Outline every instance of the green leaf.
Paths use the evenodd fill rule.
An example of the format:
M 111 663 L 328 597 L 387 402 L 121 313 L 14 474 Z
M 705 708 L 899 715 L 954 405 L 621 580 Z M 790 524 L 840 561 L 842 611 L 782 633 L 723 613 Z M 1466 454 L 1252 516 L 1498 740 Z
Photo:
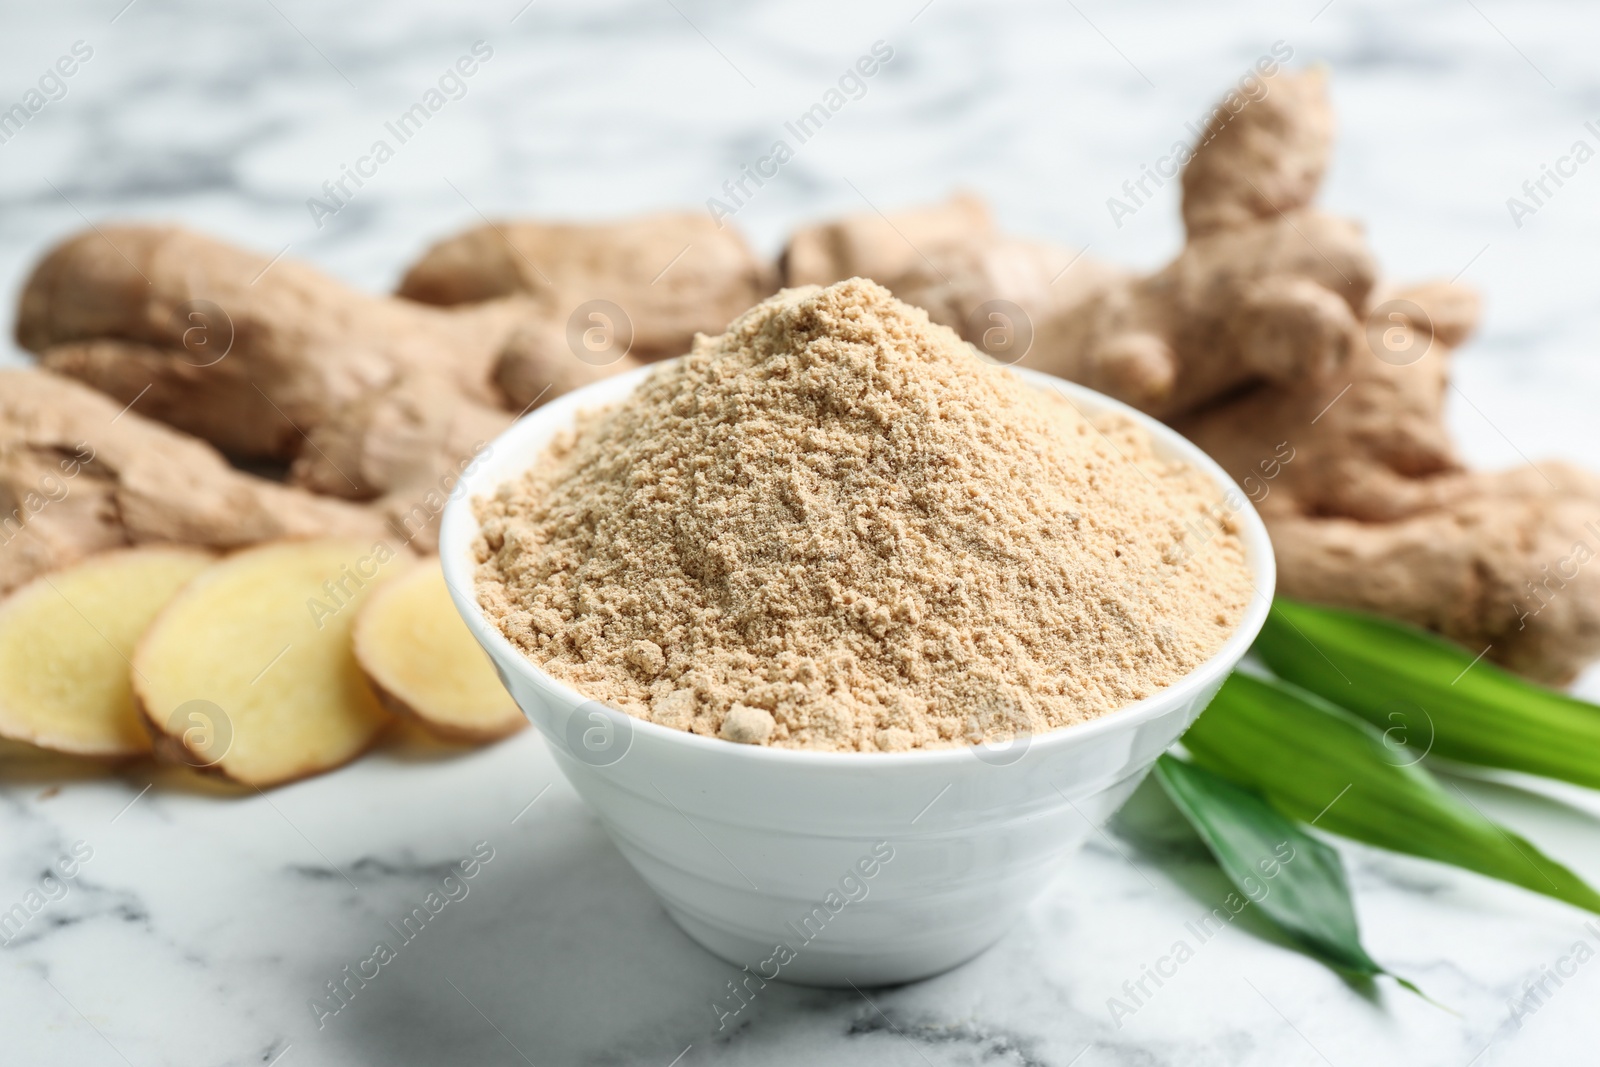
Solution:
M 1573 872 L 1543 854 L 1528 841 L 1488 820 L 1461 794 L 1460 800 L 1448 793 L 1434 776 L 1385 744 L 1383 737 L 1372 725 L 1314 695 L 1283 682 L 1269 681 L 1235 672 L 1182 740 L 1197 762 L 1240 785 L 1256 790 L 1284 813 L 1321 829 L 1386 848 L 1462 867 L 1600 913 L 1600 896 Z
M 1279 598 L 1255 645 L 1255 652 L 1279 676 L 1356 713 L 1383 730 L 1387 741 L 1468 763 L 1522 771 L 1600 789 L 1600 708 L 1522 679 L 1429 632 L 1375 616 L 1312 606 Z
M 1369 977 L 1391 973 L 1374 961 L 1361 944 L 1357 922 L 1342 861 L 1336 851 L 1304 831 L 1255 793 L 1240 787 L 1209 770 L 1164 754 L 1155 765 L 1156 777 L 1174 803 L 1195 828 L 1225 874 L 1240 891 L 1307 953 L 1339 971 Z M 1421 994 L 1411 982 L 1393 975 L 1405 987 Z

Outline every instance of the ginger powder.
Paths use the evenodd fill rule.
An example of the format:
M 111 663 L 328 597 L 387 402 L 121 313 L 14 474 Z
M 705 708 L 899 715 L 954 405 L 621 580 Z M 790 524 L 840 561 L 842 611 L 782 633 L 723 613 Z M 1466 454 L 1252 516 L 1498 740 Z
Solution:
M 1066 399 L 985 362 L 953 333 L 868 280 L 853 279 L 829 287 L 786 290 L 749 310 L 718 337 L 698 337 L 690 355 L 658 369 L 623 403 L 581 417 L 528 472 L 479 502 L 477 598 L 510 641 L 544 670 L 589 696 L 660 725 L 743 743 L 828 751 L 897 751 L 977 743 L 1084 722 L 1156 692 L 1213 656 L 1239 623 L 1253 589 L 1243 545 L 1205 475 L 1157 456 L 1143 431 L 1122 416 L 1088 418 Z

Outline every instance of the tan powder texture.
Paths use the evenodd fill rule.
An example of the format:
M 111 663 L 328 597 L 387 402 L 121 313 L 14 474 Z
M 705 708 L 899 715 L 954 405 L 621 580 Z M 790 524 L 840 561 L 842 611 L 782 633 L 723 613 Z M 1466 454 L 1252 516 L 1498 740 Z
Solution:
M 1243 548 L 1215 486 L 1199 473 L 1156 457 L 1144 432 L 1122 416 L 1089 422 L 1070 402 L 983 361 L 956 335 L 870 281 L 785 291 L 749 310 L 720 337 L 699 337 L 691 354 L 659 369 L 619 406 L 585 416 L 527 474 L 480 502 L 478 598 L 509 639 L 546 671 L 590 696 L 661 725 L 741 742 L 817 750 L 897 751 L 995 740 L 1085 721 L 1152 694 L 1211 657 L 1238 624 L 1252 589 Z

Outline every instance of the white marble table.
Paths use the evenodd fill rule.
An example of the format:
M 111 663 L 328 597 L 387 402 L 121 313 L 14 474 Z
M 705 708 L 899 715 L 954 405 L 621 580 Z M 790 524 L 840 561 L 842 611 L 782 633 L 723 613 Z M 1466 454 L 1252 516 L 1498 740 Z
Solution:
M 1425 2 L 1403 12 L 1342 0 L 1223 10 L 1214 5 L 986 4 L 956 0 L 756 6 L 668 0 L 473 5 L 254 3 L 102 0 L 72 7 L 10 1 L 0 8 L 0 106 L 9 106 L 79 40 L 94 52 L 20 134 L 0 144 L 0 284 L 7 307 L 34 257 L 87 219 L 172 218 L 275 253 L 284 248 L 368 287 L 385 288 L 430 239 L 495 214 L 601 215 L 703 201 L 878 39 L 896 50 L 886 69 L 737 216 L 765 251 L 799 218 L 932 199 L 961 184 L 990 196 L 1005 224 L 1127 262 L 1157 264 L 1179 240 L 1173 188 L 1115 228 L 1104 201 L 1276 41 L 1331 65 L 1344 133 L 1325 202 L 1364 219 L 1387 269 L 1406 277 L 1462 275 L 1489 294 L 1485 330 L 1461 356 L 1451 417 L 1470 457 L 1488 466 L 1555 454 L 1600 464 L 1600 368 L 1593 362 L 1600 163 L 1590 163 L 1518 228 L 1504 202 L 1582 136 L 1600 95 L 1592 54 L 1600 16 L 1571 5 Z M 1451 1015 L 1392 987 L 1356 990 L 1241 919 L 1206 944 L 1119 1028 L 1106 1006 L 1225 892 L 1193 852 L 1115 832 L 1088 848 L 1008 939 L 975 962 L 928 983 L 859 995 L 772 985 L 735 1026 L 719 1032 L 710 1004 L 733 973 L 674 928 L 557 773 L 540 739 L 529 735 L 464 755 L 393 747 L 340 772 L 267 795 L 221 796 L 144 764 L 111 773 L 0 758 L 0 908 L 26 898 L 60 856 L 89 852 L 62 899 L 46 903 L 0 955 L 0 1061 L 9 1064 L 816 1064 L 1492 1064 L 1593 1062 L 1600 963 L 1586 963 L 1534 1013 L 1513 1021 L 1511 1001 L 1581 940 L 1600 948 L 1579 912 L 1452 870 L 1345 845 L 1368 947 L 1458 1013 Z M 337 216 L 316 229 L 304 201 L 477 40 L 494 50 L 467 88 Z M 1600 796 L 1464 782 L 1473 801 L 1600 881 Z M 308 1003 L 361 958 L 479 841 L 494 851 L 479 876 L 336 1015 L 319 1021 Z

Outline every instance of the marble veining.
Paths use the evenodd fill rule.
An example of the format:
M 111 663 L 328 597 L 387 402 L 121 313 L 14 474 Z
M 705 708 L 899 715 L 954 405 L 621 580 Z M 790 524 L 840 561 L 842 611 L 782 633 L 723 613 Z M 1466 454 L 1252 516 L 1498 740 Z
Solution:
M 16 99 L 79 40 L 94 50 L 65 91 L 0 148 L 0 282 L 6 310 L 35 257 L 88 219 L 174 219 L 274 254 L 283 248 L 359 285 L 385 289 L 430 240 L 499 213 L 592 217 L 704 202 L 876 40 L 896 58 L 734 218 L 768 253 L 797 220 L 916 203 L 965 185 L 989 197 L 1005 225 L 1138 265 L 1160 263 L 1180 240 L 1173 187 L 1116 227 L 1104 203 L 1274 41 L 1331 67 L 1342 132 L 1324 203 L 1365 220 L 1382 262 L 1398 278 L 1462 276 L 1489 296 L 1482 335 L 1460 353 L 1452 420 L 1470 458 L 1488 466 L 1548 455 L 1600 463 L 1594 249 L 1600 246 L 1600 168 L 1585 170 L 1518 227 L 1505 202 L 1600 116 L 1600 81 L 1590 53 L 1600 15 L 1575 5 L 1426 1 L 1403 8 L 1345 0 L 1250 6 L 913 0 L 881 4 L 732 4 L 707 0 L 510 0 L 462 5 L 146 0 L 0 5 L 0 102 Z M 711 1006 L 734 973 L 672 925 L 558 773 L 541 740 L 529 735 L 466 753 L 393 745 L 338 773 L 264 794 L 226 792 L 144 765 L 102 770 L 0 754 L 0 909 L 25 900 L 79 842 L 93 853 L 0 949 L 0 1060 L 9 1064 L 734 1064 L 1123 1065 L 1580 1063 L 1593 1058 L 1600 963 L 1582 967 L 1528 1014 L 1524 990 L 1590 934 L 1577 911 L 1467 874 L 1343 843 L 1368 948 L 1456 1015 L 1381 982 L 1356 987 L 1281 946 L 1246 908 L 1123 1016 L 1109 1010 L 1228 890 L 1188 841 L 1154 839 L 1124 820 L 1089 845 L 1001 945 L 957 971 L 910 987 L 843 992 L 774 985 L 722 1030 Z M 317 227 L 305 203 L 447 64 L 481 40 L 495 52 L 471 84 L 344 209 Z M 1600 797 L 1543 785 L 1459 779 L 1471 799 L 1592 879 L 1600 879 Z M 482 841 L 495 852 L 468 887 L 404 943 L 393 927 Z M 396 957 L 321 1017 L 311 1004 L 386 938 Z

